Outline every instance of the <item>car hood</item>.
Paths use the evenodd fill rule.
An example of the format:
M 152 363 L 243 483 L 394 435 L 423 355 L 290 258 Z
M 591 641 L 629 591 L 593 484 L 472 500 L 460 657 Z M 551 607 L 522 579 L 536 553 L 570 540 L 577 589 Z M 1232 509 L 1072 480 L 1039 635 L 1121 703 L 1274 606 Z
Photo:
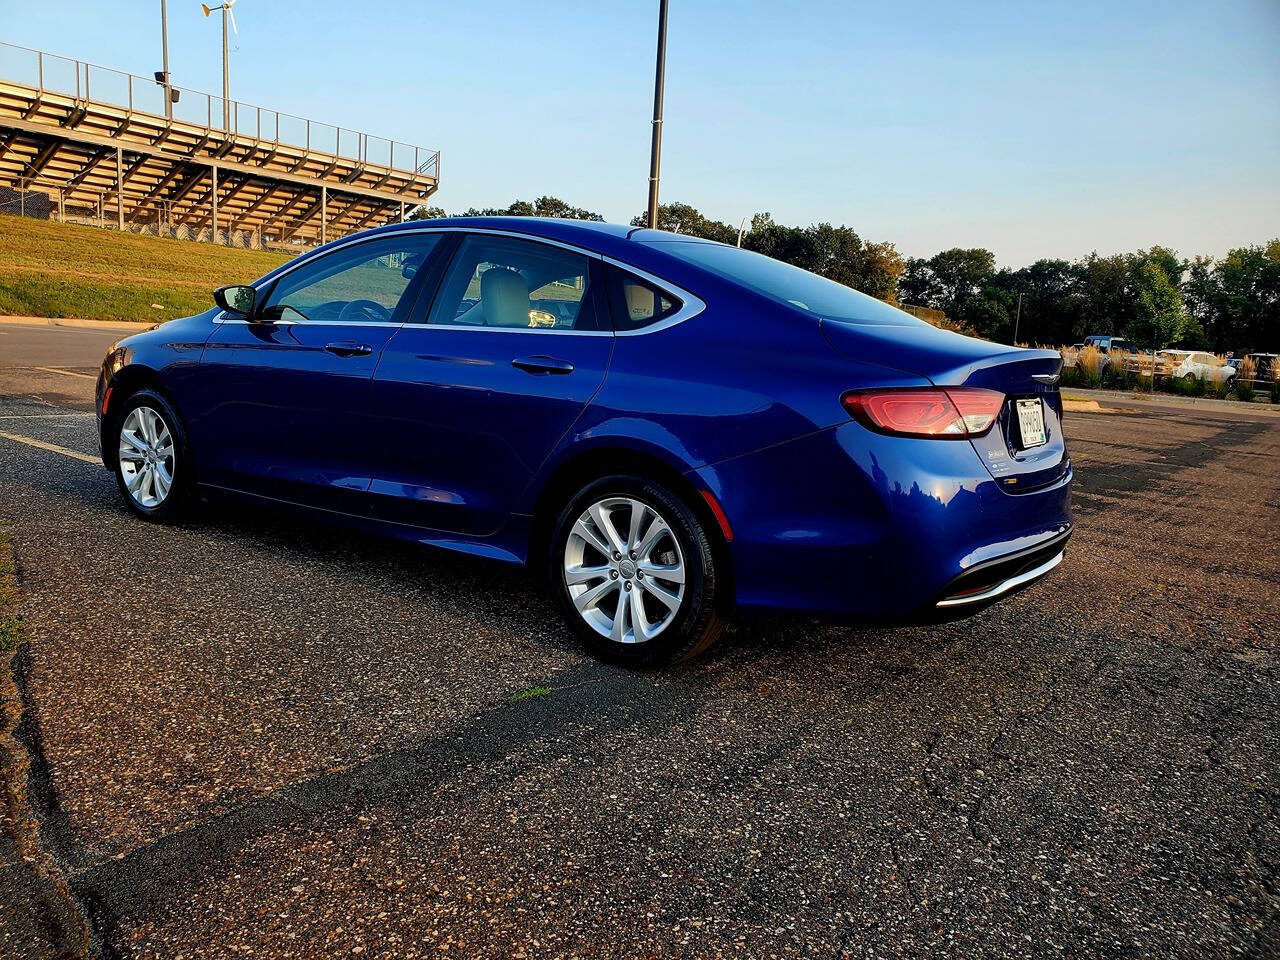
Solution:
M 1024 349 L 966 336 L 923 323 L 907 325 L 883 325 L 824 319 L 820 323 L 824 337 L 837 352 L 856 359 L 926 377 L 937 385 L 984 384 L 989 379 L 1005 380 L 1010 372 L 1009 365 L 1015 364 L 1025 373 L 1052 375 L 1059 371 L 1062 359 L 1056 351 Z

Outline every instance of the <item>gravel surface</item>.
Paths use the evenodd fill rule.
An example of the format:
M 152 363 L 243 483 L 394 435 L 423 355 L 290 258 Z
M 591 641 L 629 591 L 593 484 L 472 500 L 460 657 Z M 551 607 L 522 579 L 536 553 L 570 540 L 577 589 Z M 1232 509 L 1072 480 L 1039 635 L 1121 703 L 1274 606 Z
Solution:
M 0 521 L 14 537 L 31 640 L 23 686 L 42 775 L 32 781 L 45 844 L 60 862 L 106 956 L 559 956 L 1201 955 L 1280 954 L 1280 425 L 1274 418 L 1166 409 L 1072 416 L 1066 424 L 1077 465 L 1077 531 L 1065 563 L 1046 581 L 967 621 L 931 628 L 861 629 L 791 620 L 735 626 L 712 656 L 669 674 L 632 674 L 595 664 L 563 634 L 550 601 L 518 570 L 343 533 L 267 512 L 207 510 L 184 528 L 154 527 L 131 518 L 104 469 L 0 438 Z M 5 430 L 93 453 L 93 420 L 15 395 L 0 402 Z

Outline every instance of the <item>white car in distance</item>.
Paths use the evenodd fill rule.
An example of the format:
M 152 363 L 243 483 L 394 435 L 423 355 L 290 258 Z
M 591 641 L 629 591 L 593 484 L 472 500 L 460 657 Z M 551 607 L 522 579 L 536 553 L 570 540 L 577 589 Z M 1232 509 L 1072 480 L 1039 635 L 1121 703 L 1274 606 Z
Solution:
M 1237 375 L 1237 370 L 1208 352 L 1169 349 L 1157 352 L 1157 358 L 1162 366 L 1166 366 L 1170 377 L 1181 378 L 1190 383 L 1199 378 L 1211 383 L 1221 383 L 1228 382 Z

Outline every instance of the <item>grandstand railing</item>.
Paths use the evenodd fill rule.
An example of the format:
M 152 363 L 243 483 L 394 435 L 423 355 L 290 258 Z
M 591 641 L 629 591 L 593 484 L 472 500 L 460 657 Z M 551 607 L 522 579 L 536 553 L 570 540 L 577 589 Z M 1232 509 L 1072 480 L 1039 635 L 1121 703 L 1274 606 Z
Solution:
M 172 106 L 171 120 L 205 130 L 211 136 L 220 134 L 261 143 L 281 144 L 334 158 L 439 179 L 440 151 L 337 126 L 197 90 L 170 85 L 180 96 Z M 104 105 L 153 118 L 161 124 L 167 122 L 164 86 L 151 77 L 144 77 L 86 62 L 0 41 L 0 79 L 33 88 L 42 96 L 46 91 L 74 98 L 78 103 Z

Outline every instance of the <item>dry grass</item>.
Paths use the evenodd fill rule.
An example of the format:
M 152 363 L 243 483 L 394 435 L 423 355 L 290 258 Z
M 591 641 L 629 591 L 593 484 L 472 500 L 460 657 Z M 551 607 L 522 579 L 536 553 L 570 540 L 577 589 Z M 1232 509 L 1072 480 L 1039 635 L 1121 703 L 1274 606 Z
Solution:
M 1252 400 L 1255 390 L 1254 380 L 1257 376 L 1256 362 L 1250 357 L 1246 356 L 1241 362 L 1237 370 L 1237 375 L 1235 384 L 1237 395 L 1241 400 Z
M 22 643 L 24 636 L 24 626 L 22 618 L 17 610 L 18 596 L 15 564 L 11 545 L 6 534 L 0 532 L 0 654 L 15 649 Z
M 1092 380 L 1098 377 L 1101 353 L 1096 347 L 1089 345 L 1080 350 L 1077 359 L 1077 364 L 1082 375 L 1088 380 Z

